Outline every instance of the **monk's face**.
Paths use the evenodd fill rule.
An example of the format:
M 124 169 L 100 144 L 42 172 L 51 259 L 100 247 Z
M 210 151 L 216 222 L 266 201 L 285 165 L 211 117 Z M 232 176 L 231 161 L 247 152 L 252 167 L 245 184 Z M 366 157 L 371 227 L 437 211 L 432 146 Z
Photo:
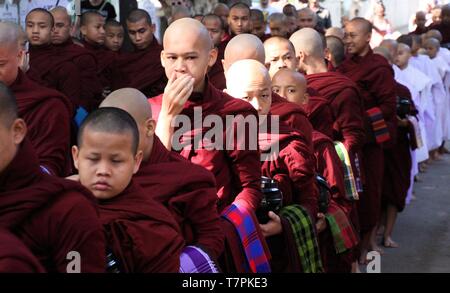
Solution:
M 178 34 L 166 34 L 164 41 L 164 49 L 161 53 L 161 62 L 165 70 L 166 75 L 168 79 L 182 77 L 180 76 L 188 75 L 194 78 L 194 91 L 202 91 L 202 88 L 208 68 L 212 67 L 216 61 L 217 57 L 217 50 L 209 47 L 210 43 L 206 43 L 204 39 L 201 37 L 196 36 L 194 32 L 191 34 L 187 32 L 180 35 Z
M 230 30 L 232 34 L 237 35 L 245 33 L 250 33 L 252 29 L 252 25 L 250 19 L 250 13 L 248 9 L 235 8 L 230 10 L 230 13 L 228 19 L 228 23 Z
M 344 42 L 346 46 L 347 52 L 351 54 L 359 54 L 363 52 L 369 45 L 371 38 L 371 32 L 368 32 L 363 29 L 362 25 L 354 22 L 349 22 L 345 28 L 345 35 Z
M 99 45 L 103 45 L 105 41 L 105 28 L 104 30 L 105 21 L 103 17 L 95 15 L 91 17 L 90 21 L 85 25 L 80 28 L 82 34 L 86 41 L 90 42 L 91 43 Z
M 293 73 L 288 72 L 284 72 L 279 74 L 275 75 L 272 81 L 272 91 L 276 93 L 291 102 L 301 105 L 308 103 L 306 92 L 306 80 L 302 79 L 296 78 Z
M 427 23 L 426 16 L 424 13 L 418 13 L 416 16 L 415 22 L 418 27 L 421 28 L 425 28 L 426 26 L 426 21 Z
M 425 45 L 425 49 L 428 56 L 432 59 L 436 58 L 439 51 L 439 47 L 435 45 L 430 43 L 426 43 Z
M 155 26 L 149 24 L 145 18 L 144 18 L 136 22 L 127 22 L 127 26 L 128 32 L 131 42 L 135 45 L 138 50 L 142 50 L 147 48 L 151 44 L 153 40 L 153 35 L 155 31 Z
M 397 51 L 397 53 L 395 59 L 395 63 L 399 68 L 404 69 L 408 66 L 409 60 L 411 56 L 410 50 L 407 49 L 402 46 L 400 46 Z
M 287 16 L 286 19 L 288 33 L 289 35 L 294 33 L 298 28 L 298 21 L 296 17 L 294 16 Z
M 30 44 L 34 46 L 46 45 L 51 43 L 51 38 L 53 29 L 51 19 L 48 14 L 41 12 L 37 11 L 29 14 L 26 19 L 26 31 Z
M 265 60 L 266 65 L 269 69 L 269 73 L 272 78 L 279 70 L 283 68 L 287 68 L 292 70 L 296 70 L 297 66 L 297 59 L 293 50 L 289 46 L 288 42 L 277 42 L 265 46 L 266 62 Z
M 286 38 L 288 35 L 288 28 L 286 24 L 281 21 L 270 21 L 269 25 L 272 37 L 273 36 L 277 36 Z
M 53 11 L 52 14 L 54 18 L 55 23 L 54 28 L 52 34 L 52 43 L 56 45 L 62 44 L 66 42 L 71 37 L 70 33 L 72 28 L 69 17 L 68 15 L 60 11 Z
M 114 26 L 107 26 L 105 30 L 106 36 L 105 41 L 105 45 L 108 49 L 112 51 L 117 52 L 121 49 L 124 41 L 124 31 L 122 27 Z
M 217 46 L 220 44 L 224 34 L 224 31 L 219 20 L 215 18 L 208 18 L 203 21 L 203 24 L 207 29 L 215 46 Z
M 18 69 L 21 63 L 23 55 L 23 50 L 19 50 L 18 44 L 5 45 L 7 44 L 0 44 L 0 81 L 9 86 L 16 80 L 18 73 Z
M 74 146 L 72 150 L 75 166 L 78 170 L 81 184 L 90 190 L 96 198 L 103 200 L 110 199 L 122 193 L 129 184 L 133 175 L 138 171 L 142 158 L 142 153 L 141 151 L 135 156 L 132 149 L 132 137 L 131 133 L 110 133 L 91 130 L 88 126 L 84 131 L 82 138 L 82 145 L 78 147 Z
M 25 122 L 21 119 L 16 119 L 12 124 L 10 121 L 6 121 L 0 117 L 0 174 L 4 171 L 13 160 L 16 155 L 19 146 L 23 140 L 26 134 L 26 127 Z
M 252 33 L 260 38 L 264 36 L 265 34 L 266 28 L 266 24 L 258 19 L 253 19 L 252 22 Z
M 301 28 L 310 28 L 314 29 L 316 25 L 316 21 L 314 15 L 310 13 L 306 12 L 301 12 L 299 13 L 298 14 L 298 26 Z
M 236 98 L 238 98 L 248 102 L 257 110 L 259 115 L 266 115 L 269 113 L 272 101 L 271 90 L 271 84 L 270 79 L 255 75 L 252 79 L 247 82 L 241 83 L 237 82 L 233 82 L 233 85 L 229 88 L 227 88 L 227 93 Z

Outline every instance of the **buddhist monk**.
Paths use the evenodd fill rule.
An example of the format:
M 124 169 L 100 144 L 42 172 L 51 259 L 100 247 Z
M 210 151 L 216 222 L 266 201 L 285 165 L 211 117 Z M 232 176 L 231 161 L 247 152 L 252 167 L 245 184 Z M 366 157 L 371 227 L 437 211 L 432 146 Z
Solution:
M 214 14 L 210 14 L 203 17 L 202 23 L 208 30 L 215 47 L 217 48 L 218 52 L 218 57 L 215 63 L 208 72 L 209 81 L 218 89 L 222 90 L 226 87 L 226 83 L 223 71 L 223 66 L 221 61 L 224 57 L 224 53 L 228 40 L 223 40 L 224 36 L 226 33 L 224 24 L 222 18 Z
M 314 29 L 316 28 L 318 23 L 318 19 L 317 15 L 314 11 L 309 8 L 303 8 L 298 11 L 298 19 L 299 29 L 306 28 L 310 28 Z
M 214 176 L 203 168 L 187 161 L 178 154 L 167 150 L 154 133 L 156 125 L 155 121 L 152 117 L 152 112 L 148 104 L 146 96 L 136 89 L 126 88 L 112 92 L 102 103 L 99 107 L 115 107 L 127 111 L 135 120 L 138 125 L 140 136 L 139 148 L 143 153 L 143 159 L 138 172 L 134 176 L 134 180 L 143 187 L 147 194 L 167 207 L 177 221 L 181 228 L 187 245 L 197 245 L 204 248 L 216 259 L 223 251 L 223 238 L 216 206 L 217 197 Z
M 228 19 L 229 33 L 231 37 L 241 34 L 250 33 L 252 29 L 252 24 L 250 18 L 250 8 L 246 4 L 241 2 L 238 2 L 233 5 L 230 8 Z
M 42 266 L 37 259 L 22 242 L 22 241 L 13 234 L 5 230 L 0 230 L 0 273 L 41 273 L 46 272 Z
M 215 7 L 212 13 L 215 15 L 219 16 L 222 20 L 224 24 L 225 33 L 223 39 L 221 40 L 229 40 L 230 38 L 229 33 L 228 35 L 229 30 L 228 25 L 229 7 L 225 4 L 221 3 L 218 3 Z
M 77 145 L 73 147 L 72 152 L 75 166 L 78 170 L 80 183 L 92 192 L 99 202 L 100 220 L 102 224 L 106 240 L 107 252 L 118 264 L 118 270 L 125 273 L 178 272 L 180 267 L 180 257 L 181 251 L 185 244 L 178 226 L 169 211 L 162 205 L 146 194 L 140 186 L 132 181 L 132 176 L 138 171 L 142 158 L 142 151 L 138 149 L 139 141 L 139 131 L 134 119 L 125 111 L 115 108 L 102 108 L 90 114 L 83 123 L 79 131 Z
M 236 124 L 235 119 L 246 118 L 252 123 L 257 123 L 257 113 L 249 104 L 232 98 L 221 91 L 214 88 L 205 77 L 209 66 L 215 63 L 217 56 L 217 51 L 214 46 L 207 30 L 200 22 L 192 19 L 182 19 L 171 24 L 165 34 L 163 42 L 164 49 L 161 55 L 161 61 L 169 81 L 164 94 L 149 100 L 158 122 L 156 129 L 156 133 L 166 147 L 180 152 L 182 156 L 194 163 L 203 166 L 215 175 L 218 199 L 217 206 L 219 212 L 235 211 L 236 207 L 250 217 L 259 205 L 262 197 L 260 188 L 261 172 L 255 132 L 259 126 L 252 127 L 253 131 L 240 136 L 228 137 L 227 130 L 220 127 L 220 123 L 224 124 L 226 115 L 232 115 L 231 127 Z M 262 243 L 261 254 L 256 260 L 252 257 L 247 260 L 254 264 L 258 264 L 260 260 L 264 259 L 261 270 L 252 265 L 252 271 L 267 271 L 266 251 Z M 219 127 L 206 126 L 209 122 L 204 125 L 202 117 L 214 117 L 215 121 L 220 121 Z M 220 140 L 211 141 L 212 138 L 205 137 L 206 132 L 214 130 Z M 194 134 L 200 134 L 203 138 L 200 146 L 193 140 Z M 251 143 L 252 147 L 238 147 L 243 143 Z M 175 119 L 182 119 L 183 129 L 180 123 Z M 235 246 L 232 252 L 237 252 Z M 259 231 L 256 226 L 255 233 Z M 242 271 L 248 271 L 245 267 Z M 242 262 L 236 264 L 241 266 Z
M 342 40 L 336 37 L 332 36 L 331 36 L 326 37 L 327 50 L 328 54 L 324 57 L 329 61 L 329 66 L 327 67 L 334 69 L 339 67 L 345 59 L 345 45 Z
M 422 11 L 418 11 L 415 16 L 414 23 L 416 25 L 416 29 L 409 34 L 421 35 L 427 32 L 428 30 L 427 26 L 426 28 L 427 18 L 425 17 L 427 17 L 426 13 Z
M 134 52 L 130 53 L 125 53 L 118 57 L 116 67 L 122 74 L 115 77 L 115 82 L 113 82 L 113 89 L 119 89 L 125 87 L 131 87 L 139 90 L 149 97 L 158 95 L 162 93 L 167 80 L 165 76 L 163 67 L 161 66 L 160 55 L 162 50 L 162 46 L 158 42 L 154 35 L 155 29 L 155 25 L 153 24 L 149 14 L 145 10 L 137 9 L 130 12 L 127 18 L 127 28 L 130 39 L 134 46 Z
M 315 90 L 328 100 L 333 111 L 334 131 L 333 139 L 342 141 L 346 147 L 348 151 L 354 154 L 359 151 L 363 143 L 364 138 L 364 134 L 362 112 L 362 102 L 355 84 L 350 80 L 341 74 L 334 72 L 329 72 L 325 62 L 322 41 L 318 33 L 312 29 L 308 28 L 295 32 L 290 39 L 294 46 L 299 63 L 298 69 L 306 74 L 308 86 Z
M 255 35 L 259 38 L 264 42 L 270 35 L 266 33 L 267 24 L 266 20 L 262 11 L 258 9 L 251 9 L 251 14 L 250 16 L 252 24 L 252 28 L 251 33 Z
M 442 41 L 442 45 L 447 45 L 450 41 L 450 5 L 446 5 L 442 6 L 441 17 L 441 22 L 434 24 L 430 25 L 429 30 L 435 29 L 439 31 L 440 31 L 443 37 Z
M 122 25 L 123 24 L 121 24 L 115 20 L 110 20 L 105 23 L 105 47 L 110 50 L 114 52 L 120 52 L 124 41 L 124 29 Z
M 59 56 L 60 55 L 65 57 L 77 66 L 81 76 L 81 94 L 79 104 L 87 111 L 91 111 L 98 106 L 102 93 L 102 86 L 99 78 L 97 74 L 97 63 L 94 55 L 84 48 L 74 43 L 71 37 L 72 25 L 72 21 L 70 16 L 64 7 L 57 6 L 50 11 L 55 21 L 55 25 L 52 34 L 52 43 Z
M 275 75 L 277 71 L 283 68 L 287 68 L 293 70 L 297 69 L 297 60 L 294 47 L 290 41 L 282 37 L 272 37 L 264 42 L 265 56 L 266 58 L 265 63 L 268 67 L 271 78 Z
M 16 24 L 2 22 L 0 25 L 0 60 L 4 65 L 0 70 L 0 81 L 4 83 L 12 90 L 16 97 L 18 106 L 19 116 L 23 118 L 28 126 L 28 137 L 36 151 L 41 168 L 46 172 L 53 175 L 62 176 L 68 175 L 70 171 L 70 160 L 69 156 L 70 142 L 70 126 L 73 115 L 73 107 L 69 100 L 57 91 L 42 87 L 29 79 L 19 68 L 23 52 L 19 45 L 20 30 Z
M 395 82 L 392 68 L 382 56 L 374 55 L 370 46 L 372 26 L 370 22 L 361 18 L 355 18 L 345 26 L 346 34 L 345 44 L 350 55 L 338 69 L 342 73 L 347 76 L 358 85 L 364 102 L 366 139 L 363 148 L 363 159 L 362 166 L 365 175 L 364 194 L 360 201 L 359 210 L 359 216 L 363 238 L 362 242 L 361 261 L 366 262 L 366 250 L 380 250 L 375 241 L 376 226 L 380 216 L 381 193 L 384 165 L 384 161 L 382 145 L 386 143 L 394 143 L 397 124 Z
M 255 36 L 248 34 L 243 34 L 232 39 L 228 44 L 225 51 L 225 58 L 223 61 L 225 75 L 227 70 L 234 62 L 245 59 L 251 59 L 256 60 L 264 64 L 266 62 L 264 46 L 260 40 Z M 309 122 L 304 111 L 299 106 L 289 102 L 282 98 L 277 94 L 273 94 L 272 97 L 271 111 L 272 115 L 278 115 L 283 122 L 303 134 L 308 145 L 312 148 L 312 127 Z
M 335 37 L 339 39 L 343 42 L 345 37 L 345 33 L 344 29 L 337 27 L 331 27 L 326 30 L 325 37 Z
M 259 142 L 262 153 L 269 153 L 273 150 L 269 147 L 277 142 L 280 152 L 262 163 L 262 172 L 264 176 L 276 180 L 283 194 L 283 206 L 300 205 L 308 211 L 313 224 L 318 211 L 318 196 L 314 173 L 314 158 L 302 136 L 293 129 L 281 123 L 278 126 L 279 132 L 272 128 L 270 112 L 271 106 L 271 81 L 268 71 L 262 63 L 255 60 L 239 60 L 232 65 L 227 73 L 227 93 L 238 99 L 241 99 L 249 103 L 257 110 L 260 117 L 260 135 Z M 271 245 L 270 242 L 279 243 L 272 238 L 284 232 L 280 216 L 271 211 L 268 215 L 269 219 L 268 223 L 260 224 L 263 234 L 268 240 L 273 252 L 272 268 L 276 271 L 282 271 L 286 269 L 279 267 L 280 257 L 286 256 L 286 251 L 276 251 L 282 249 L 276 245 Z M 300 268 L 291 268 L 287 271 L 298 271 Z M 309 240 L 315 241 L 315 236 Z M 267 123 L 267 127 L 262 126 Z M 302 269 L 307 271 L 306 267 Z
M 284 14 L 280 13 L 274 13 L 270 15 L 268 19 L 268 23 L 272 37 L 280 37 L 287 38 L 289 35 L 288 27 L 286 17 Z
M 55 89 L 66 95 L 72 101 L 74 108 L 78 107 L 81 94 L 81 74 L 76 66 L 73 62 L 66 60 L 65 56 L 59 56 L 52 45 L 51 35 L 54 25 L 54 20 L 52 15 L 45 9 L 38 8 L 29 12 L 26 18 L 26 31 L 30 45 L 29 53 L 30 63 L 30 68 L 27 72 L 28 77 L 41 85 Z
M 286 15 L 286 19 L 288 31 L 288 37 L 290 37 L 294 32 L 298 30 L 298 17 L 296 12 L 294 15 Z
M 0 228 L 12 232 L 38 260 L 40 265 L 48 272 L 103 272 L 106 264 L 104 252 L 105 246 L 103 234 L 95 205 L 95 200 L 90 193 L 77 183 L 45 174 L 41 169 L 32 145 L 27 138 L 27 126 L 24 120 L 18 117 L 18 106 L 14 94 L 0 81 Z

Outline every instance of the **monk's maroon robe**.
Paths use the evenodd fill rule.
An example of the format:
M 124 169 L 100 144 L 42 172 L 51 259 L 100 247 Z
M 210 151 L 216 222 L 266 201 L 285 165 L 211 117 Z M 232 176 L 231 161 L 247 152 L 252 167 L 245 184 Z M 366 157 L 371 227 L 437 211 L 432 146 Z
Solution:
M 305 111 L 310 122 L 314 130 L 317 131 L 331 138 L 333 137 L 333 124 L 332 111 L 328 100 L 319 95 L 314 95 L 315 91 L 311 89 L 308 89 L 309 97 L 308 103 L 301 106 Z M 314 131 L 313 132 L 313 142 L 314 140 Z
M 224 55 L 225 49 L 229 41 L 230 40 L 225 40 L 220 43 L 217 47 L 218 51 L 218 55 L 217 59 L 215 63 L 210 69 L 208 73 L 208 76 L 210 81 L 213 86 L 220 90 L 222 90 L 226 88 L 226 82 L 223 65 L 222 62 L 224 59 Z
M 20 117 L 24 119 L 28 127 L 28 135 L 38 156 L 40 164 L 50 173 L 54 175 L 61 176 L 69 175 L 71 167 L 70 152 L 70 133 L 71 117 L 73 117 L 73 109 L 71 104 L 65 96 L 58 92 L 41 86 L 32 81 L 23 73 L 20 70 L 17 79 L 9 86 L 16 98 Z
M 105 272 L 105 244 L 102 228 L 98 216 L 95 199 L 92 194 L 78 183 L 48 175 L 42 172 L 30 141 L 25 138 L 14 159 L 0 175 L 0 228 L 9 230 L 15 234 L 36 257 L 47 272 L 66 272 L 73 257 L 70 253 L 78 252 L 81 257 L 81 272 Z
M 200 246 L 217 258 L 223 252 L 223 246 L 224 236 L 220 226 L 220 220 L 217 210 L 216 203 L 217 199 L 215 181 L 213 175 L 203 168 L 188 161 L 177 153 L 168 151 L 155 135 L 152 151 L 148 160 L 142 162 L 139 170 L 134 179 L 144 190 L 148 194 L 157 201 L 163 204 L 172 214 L 181 228 L 187 245 L 196 245 Z

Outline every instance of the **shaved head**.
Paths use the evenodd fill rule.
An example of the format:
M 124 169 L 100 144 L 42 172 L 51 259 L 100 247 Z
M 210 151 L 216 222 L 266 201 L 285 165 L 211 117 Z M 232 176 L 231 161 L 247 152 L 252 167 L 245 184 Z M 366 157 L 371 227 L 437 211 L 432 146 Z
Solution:
M 101 104 L 100 103 L 100 108 L 106 107 L 110 107 L 119 108 L 129 113 L 136 121 L 136 123 L 140 124 L 150 118 L 152 118 L 152 112 L 146 96 L 138 90 L 133 88 L 123 88 L 113 92 L 105 98 Z
M 18 73 L 18 69 L 20 65 L 21 67 L 23 61 L 24 51 L 21 47 L 24 40 L 23 36 L 23 32 L 17 24 L 8 22 L 0 22 L 0 63 L 4 64 L 0 68 L 0 81 L 4 83 L 8 86 L 12 84 L 16 80 Z
M 440 43 L 438 39 L 432 38 L 428 38 L 424 43 L 424 47 L 431 46 L 436 48 L 440 48 Z
M 21 32 L 19 27 L 17 24 L 10 22 L 0 22 L 0 47 L 5 48 L 3 47 L 8 47 L 17 51 L 18 53 L 19 49 L 20 40 L 19 40 Z
M 333 66 L 338 67 L 345 60 L 345 56 L 346 52 L 345 51 L 345 45 L 341 39 L 333 36 L 328 36 L 326 39 L 327 48 L 331 56 L 330 60 L 333 64 Z
M 263 80 L 269 83 L 271 82 L 269 74 L 267 68 L 262 64 L 255 60 L 245 59 L 235 62 L 229 69 L 227 75 L 227 89 L 239 88 L 243 85 L 251 84 L 254 79 Z
M 130 12 L 127 18 L 127 22 L 135 23 L 140 21 L 143 19 L 150 25 L 152 25 L 152 21 L 150 16 L 148 12 L 142 9 L 135 9 Z
M 300 73 L 294 70 L 285 68 L 280 70 L 273 76 L 272 81 L 272 89 L 273 91 L 289 101 L 297 104 L 302 105 L 307 103 L 306 90 L 307 92 L 307 82 L 305 77 Z
M 380 45 L 380 47 L 382 47 L 388 49 L 392 58 L 396 58 L 395 57 L 397 53 L 398 47 L 398 42 L 394 40 L 383 40 Z
M 426 38 L 434 38 L 438 40 L 440 42 L 442 42 L 443 38 L 441 32 L 437 30 L 433 30 L 435 29 L 428 31 L 426 34 Z
M 80 19 L 80 26 L 85 26 L 94 21 L 100 18 L 104 19 L 103 15 L 95 11 L 88 11 L 83 13 Z
M 383 56 L 388 62 L 392 64 L 393 62 L 393 57 L 390 52 L 390 50 L 384 47 L 377 47 L 373 49 L 374 54 L 377 54 Z
M 287 39 L 280 37 L 272 37 L 265 41 L 264 44 L 266 58 L 265 63 L 269 70 L 270 76 L 273 77 L 276 72 L 281 69 L 286 68 L 296 70 L 298 65 L 297 63 L 297 59 L 295 56 L 295 49 L 291 42 Z
M 336 27 L 332 27 L 326 30 L 325 37 L 335 37 L 343 41 L 345 36 L 345 31 L 341 28 Z
M 407 45 L 403 43 L 399 43 L 398 46 L 398 50 L 406 51 L 407 52 L 411 52 L 411 48 Z
M 50 27 L 53 27 L 54 25 L 54 20 L 53 16 L 48 10 L 41 8 L 35 8 L 28 13 L 26 17 L 26 21 L 27 21 L 29 17 L 33 14 L 37 13 L 41 13 L 45 15 L 46 15 L 48 23 L 49 23 Z
M 271 37 L 264 42 L 264 48 L 267 48 L 273 46 L 277 46 L 281 44 L 283 45 L 287 45 L 292 52 L 295 53 L 295 49 L 291 41 L 285 38 L 281 37 Z
M 211 50 L 214 46 L 207 29 L 202 23 L 197 20 L 189 18 L 182 18 L 172 23 L 167 29 L 164 35 L 163 42 L 165 48 L 169 41 L 175 38 L 179 39 L 183 39 L 182 36 L 189 36 L 193 37 L 192 42 L 201 42 L 204 46 L 205 50 Z
M 347 25 L 357 28 L 355 29 L 361 32 L 361 33 L 368 34 L 372 32 L 373 26 L 370 21 L 360 17 L 356 17 L 348 22 Z
M 50 10 L 50 12 L 54 18 L 56 18 L 55 16 L 57 15 L 65 18 L 65 19 L 70 25 L 72 22 L 72 20 L 66 8 L 61 6 L 57 6 Z
M 240 34 L 231 39 L 227 45 L 225 50 L 223 63 L 225 73 L 229 69 L 231 65 L 237 61 L 245 59 L 251 59 L 256 60 L 263 64 L 265 63 L 265 53 L 264 46 L 260 39 L 254 35 L 250 34 Z
M 324 59 L 324 52 L 323 43 L 322 39 L 320 35 L 316 30 L 309 28 L 305 28 L 296 32 L 291 36 L 289 40 L 291 41 L 294 46 L 297 58 L 301 52 L 311 57 Z
M 413 36 L 409 35 L 401 35 L 397 40 L 397 41 L 400 45 L 400 43 L 406 44 L 410 47 L 412 48 L 413 44 Z

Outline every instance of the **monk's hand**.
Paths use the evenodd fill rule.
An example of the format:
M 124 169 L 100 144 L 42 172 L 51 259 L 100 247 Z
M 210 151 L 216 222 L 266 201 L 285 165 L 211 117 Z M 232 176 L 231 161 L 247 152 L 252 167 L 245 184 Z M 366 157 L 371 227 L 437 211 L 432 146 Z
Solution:
M 327 225 L 326 221 L 325 216 L 323 213 L 319 213 L 317 214 L 316 229 L 318 233 L 320 233 L 326 229 Z
M 80 179 L 78 174 L 74 174 L 76 175 L 73 175 L 66 177 L 66 179 L 74 181 L 79 182 Z
M 282 228 L 281 221 L 280 217 L 276 214 L 274 212 L 270 211 L 268 214 L 270 221 L 265 224 L 261 224 L 259 225 L 264 237 L 268 237 L 282 233 Z
M 181 76 L 177 78 L 175 73 L 173 73 L 164 91 L 161 108 L 161 114 L 172 118 L 181 113 L 186 102 L 192 93 L 194 88 L 194 78 L 191 76 L 186 74 Z

